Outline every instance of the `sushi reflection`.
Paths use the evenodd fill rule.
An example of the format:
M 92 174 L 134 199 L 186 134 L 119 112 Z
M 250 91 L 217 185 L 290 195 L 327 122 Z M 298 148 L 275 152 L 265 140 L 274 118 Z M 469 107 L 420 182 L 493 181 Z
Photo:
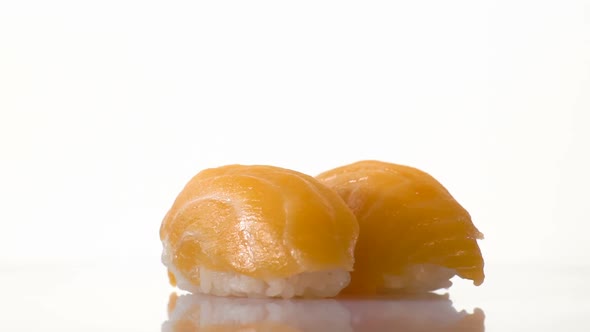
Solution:
M 442 295 L 428 293 L 421 295 L 398 296 L 397 298 L 340 301 L 349 310 L 354 331 L 383 331 L 424 332 L 428 331 L 445 332 L 457 331 L 472 332 L 485 332 L 484 324 L 485 316 L 483 310 L 477 308 L 471 313 L 464 311 L 457 311 L 453 306 L 448 294 Z
M 352 331 L 349 312 L 342 304 L 335 300 L 274 300 L 218 297 L 205 295 L 185 295 L 177 296 L 174 292 L 170 297 L 168 308 L 168 320 L 163 324 L 162 331 L 170 332 L 201 331 L 215 332 L 224 331 L 242 331 L 246 332 L 263 331 Z
M 421 297 L 412 297 L 380 299 L 347 299 L 299 300 L 277 300 L 217 297 L 204 295 L 178 295 L 174 293 L 170 297 L 168 308 L 168 320 L 162 325 L 162 331 L 171 332 L 202 331 L 215 332 L 224 331 L 344 331 L 399 331 L 403 332 L 434 331 L 438 332 L 447 331 L 483 332 L 485 315 L 481 309 L 475 309 L 473 313 L 456 310 L 446 295 L 429 294 Z

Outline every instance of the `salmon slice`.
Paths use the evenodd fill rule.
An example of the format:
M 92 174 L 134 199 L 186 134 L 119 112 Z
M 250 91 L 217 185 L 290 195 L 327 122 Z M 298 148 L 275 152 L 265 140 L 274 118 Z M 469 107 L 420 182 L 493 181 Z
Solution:
M 278 167 L 257 165 L 230 165 L 217 168 L 204 170 L 192 178 L 181 192 L 162 222 L 160 234 L 164 249 L 162 259 L 168 269 L 171 284 L 192 292 L 210 293 L 217 295 L 286 297 L 301 296 L 334 296 L 348 283 L 354 260 L 353 255 L 358 233 L 358 224 L 354 215 L 337 193 L 323 185 L 313 177 L 294 171 Z
M 330 170 L 317 176 L 320 181 L 338 192 L 355 214 L 360 226 L 360 234 L 355 251 L 355 264 L 351 282 L 345 292 L 371 294 L 393 290 L 416 291 L 428 291 L 451 286 L 450 278 L 456 275 L 473 281 L 476 286 L 484 282 L 484 262 L 477 241 L 484 236 L 474 225 L 469 214 L 436 179 L 424 172 L 412 167 L 377 161 L 369 160 L 358 162 Z

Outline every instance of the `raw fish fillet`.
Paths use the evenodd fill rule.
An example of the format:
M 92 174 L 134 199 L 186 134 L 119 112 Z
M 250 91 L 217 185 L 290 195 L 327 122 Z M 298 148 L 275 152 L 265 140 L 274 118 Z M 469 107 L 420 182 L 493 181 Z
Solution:
M 360 234 L 355 251 L 355 265 L 350 286 L 343 291 L 350 293 L 372 294 L 388 291 L 430 291 L 451 286 L 450 278 L 456 275 L 473 281 L 476 286 L 484 282 L 484 261 L 477 240 L 484 237 L 474 225 L 469 214 L 436 179 L 424 172 L 412 167 L 376 161 L 361 161 L 325 172 L 317 176 L 320 181 L 337 191 L 356 215 L 360 226 Z

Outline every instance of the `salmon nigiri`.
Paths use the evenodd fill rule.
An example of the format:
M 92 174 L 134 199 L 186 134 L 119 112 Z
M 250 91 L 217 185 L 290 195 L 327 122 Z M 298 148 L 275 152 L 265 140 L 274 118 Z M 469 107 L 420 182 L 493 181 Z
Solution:
M 351 293 L 373 294 L 383 291 L 399 290 L 406 291 L 429 291 L 452 286 L 450 280 L 455 275 L 474 281 L 475 286 L 484 282 L 484 262 L 477 241 L 484 237 L 474 225 L 469 214 L 436 179 L 424 172 L 412 167 L 376 161 L 361 161 L 325 172 L 317 176 L 320 181 L 337 191 L 356 215 L 360 228 L 360 234 L 355 251 L 355 265 L 350 286 L 345 291 Z
M 162 261 L 167 268 L 171 284 L 188 291 L 225 296 L 281 297 L 288 298 L 296 296 L 315 297 L 325 297 L 334 296 L 349 283 L 354 260 L 354 249 L 358 234 L 358 224 L 354 215 L 337 193 L 310 176 L 291 170 L 270 166 L 232 165 L 204 170 L 192 178 L 181 192 L 162 222 L 159 234 L 163 244 Z

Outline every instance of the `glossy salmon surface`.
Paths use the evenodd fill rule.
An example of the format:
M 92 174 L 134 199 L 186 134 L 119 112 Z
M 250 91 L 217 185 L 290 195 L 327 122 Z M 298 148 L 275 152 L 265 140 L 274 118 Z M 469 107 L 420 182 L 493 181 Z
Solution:
M 477 240 L 483 239 L 483 235 L 473 224 L 470 215 L 435 178 L 420 170 L 407 166 L 368 160 L 336 168 L 318 175 L 317 179 L 337 191 L 357 217 L 360 227 L 360 233 L 355 252 L 355 264 L 351 282 L 345 292 L 354 293 L 373 294 L 381 289 L 396 288 L 391 280 L 398 280 L 401 288 L 414 282 L 399 277 L 429 279 L 439 267 L 449 269 L 462 278 L 473 280 L 474 284 L 479 285 L 484 281 L 484 263 Z

